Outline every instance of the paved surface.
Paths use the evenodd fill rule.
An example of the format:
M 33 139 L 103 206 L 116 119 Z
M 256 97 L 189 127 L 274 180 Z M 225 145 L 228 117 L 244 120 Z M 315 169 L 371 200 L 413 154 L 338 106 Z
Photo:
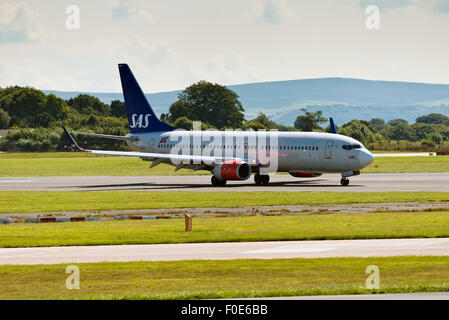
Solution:
M 402 239 L 362 240 L 314 241 L 268 242 L 212 243 L 177 244 L 104 246 L 66 247 L 32 248 L 0 248 L 0 265 L 9 264 L 48 264 L 71 263 L 148 261 L 206 260 L 260 259 L 293 258 L 361 257 L 399 256 L 414 255 L 427 255 L 438 256 L 449 255 L 449 237 L 439 239 Z
M 354 295 L 314 296 L 287 297 L 260 298 L 255 300 L 449 300 L 449 292 L 437 292 L 433 293 L 417 293 L 395 294 L 382 294 L 360 295 Z M 249 299 L 254 301 L 254 298 Z
M 300 179 L 285 175 L 273 175 L 269 186 L 257 186 L 253 183 L 253 179 L 246 181 L 230 181 L 227 187 L 215 188 L 210 185 L 210 176 L 152 176 L 116 177 L 53 177 L 19 178 L 0 178 L 0 190 L 25 191 L 77 191 L 82 190 L 86 191 L 123 190 L 150 191 L 197 191 L 201 192 L 222 191 L 240 191 L 244 192 L 261 191 L 324 191 L 353 192 L 398 191 L 449 191 L 449 173 L 393 173 L 389 174 L 364 174 L 350 178 L 351 184 L 347 187 L 341 187 L 339 182 L 342 176 L 335 174 L 323 175 L 322 177 L 311 179 Z

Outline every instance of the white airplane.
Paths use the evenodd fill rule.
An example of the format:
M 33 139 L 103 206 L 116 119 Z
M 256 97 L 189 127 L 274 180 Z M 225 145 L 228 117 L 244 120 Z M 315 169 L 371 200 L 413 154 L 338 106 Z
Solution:
M 349 177 L 359 175 L 361 170 L 373 162 L 374 157 L 360 142 L 352 138 L 338 134 L 331 117 L 331 133 L 305 132 L 280 132 L 220 131 L 212 132 L 179 130 L 159 120 L 155 114 L 139 85 L 127 64 L 118 64 L 129 124 L 130 133 L 125 136 L 115 136 L 90 133 L 73 132 L 71 133 L 125 141 L 134 152 L 107 151 L 101 150 L 85 150 L 80 148 L 67 129 L 63 128 L 69 139 L 72 149 L 76 151 L 102 155 L 138 157 L 146 161 L 152 161 L 150 169 L 162 163 L 174 165 L 177 169 L 207 170 L 212 173 L 211 181 L 213 186 L 225 186 L 227 181 L 248 180 L 254 172 L 254 182 L 259 185 L 268 185 L 270 177 L 267 171 L 269 167 L 276 172 L 286 172 L 297 178 L 309 178 L 318 177 L 325 173 L 341 173 L 342 177 L 340 182 L 343 187 L 349 185 Z

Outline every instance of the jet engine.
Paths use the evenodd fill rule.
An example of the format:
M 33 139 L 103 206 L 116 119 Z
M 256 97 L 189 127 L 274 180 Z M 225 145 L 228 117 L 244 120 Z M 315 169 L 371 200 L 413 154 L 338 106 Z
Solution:
M 213 172 L 215 177 L 220 181 L 235 180 L 246 180 L 250 178 L 252 172 L 251 168 L 247 162 L 235 160 L 230 160 L 232 161 L 227 161 L 216 165 Z
M 317 173 L 299 172 L 289 172 L 291 176 L 298 178 L 312 178 L 319 177 L 323 175 L 322 173 Z

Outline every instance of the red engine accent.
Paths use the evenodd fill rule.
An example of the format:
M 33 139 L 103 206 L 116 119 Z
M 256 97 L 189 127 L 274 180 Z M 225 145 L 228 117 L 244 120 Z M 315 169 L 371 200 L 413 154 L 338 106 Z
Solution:
M 242 161 L 233 160 L 227 161 L 216 165 L 214 169 L 214 174 L 217 179 L 222 181 L 225 180 L 248 180 L 251 175 L 251 169 L 247 162 Z
M 322 176 L 322 173 L 317 173 L 299 172 L 289 172 L 291 176 L 299 178 L 311 178 L 318 177 Z

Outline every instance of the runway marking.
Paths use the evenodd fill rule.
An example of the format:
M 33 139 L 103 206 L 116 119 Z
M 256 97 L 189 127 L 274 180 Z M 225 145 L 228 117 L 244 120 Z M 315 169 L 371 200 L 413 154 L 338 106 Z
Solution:
M 0 183 L 25 183 L 36 182 L 33 180 L 7 180 L 3 181 L 0 181 Z
M 327 244 L 319 244 L 313 243 L 313 248 L 309 247 L 311 243 L 305 242 L 302 244 L 297 244 L 280 246 L 269 248 L 240 252 L 240 254 L 275 254 L 298 253 L 316 253 L 340 249 L 349 248 L 347 249 L 381 248 L 386 246 L 381 242 L 361 240 L 354 240 L 350 243 L 335 244 L 331 245 Z M 437 240 L 429 240 L 425 243 L 418 241 L 397 241 L 388 244 L 388 248 L 415 247 L 423 247 L 430 246 L 444 242 L 444 240 Z

